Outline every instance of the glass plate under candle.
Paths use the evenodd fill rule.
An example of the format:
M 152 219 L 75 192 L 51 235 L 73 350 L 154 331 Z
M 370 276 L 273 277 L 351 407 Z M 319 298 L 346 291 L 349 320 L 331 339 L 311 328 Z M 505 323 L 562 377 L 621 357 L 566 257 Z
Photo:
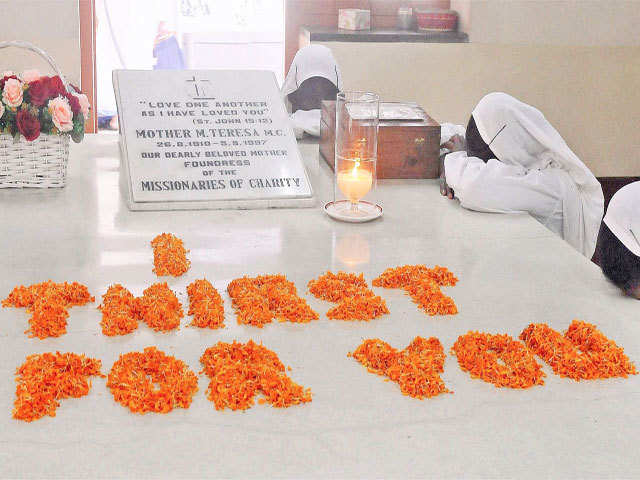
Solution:
M 383 214 L 382 206 L 361 200 L 357 204 L 357 212 L 354 213 L 351 202 L 347 200 L 340 200 L 333 202 L 329 202 L 324 205 L 324 210 L 330 217 L 341 221 L 353 223 L 362 223 L 374 220 L 382 216 Z

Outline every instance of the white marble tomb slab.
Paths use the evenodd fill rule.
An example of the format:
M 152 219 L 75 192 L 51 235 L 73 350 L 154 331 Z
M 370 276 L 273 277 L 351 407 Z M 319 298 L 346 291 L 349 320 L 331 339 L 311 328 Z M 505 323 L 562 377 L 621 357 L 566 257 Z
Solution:
M 130 210 L 225 209 L 243 209 L 285 207 L 309 207 L 315 204 L 313 191 L 301 158 L 273 73 L 266 71 L 229 71 L 225 70 L 170 71 L 117 70 L 112 73 L 120 123 L 121 189 Z

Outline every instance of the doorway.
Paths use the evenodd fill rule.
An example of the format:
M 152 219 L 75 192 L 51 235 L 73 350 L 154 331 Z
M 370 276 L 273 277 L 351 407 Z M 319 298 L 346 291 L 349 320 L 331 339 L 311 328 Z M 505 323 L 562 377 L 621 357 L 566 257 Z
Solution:
M 259 69 L 273 71 L 280 85 L 284 79 L 284 0 L 135 0 L 96 0 L 96 79 L 98 123 L 101 130 L 117 130 L 116 108 L 110 72 L 115 69 Z

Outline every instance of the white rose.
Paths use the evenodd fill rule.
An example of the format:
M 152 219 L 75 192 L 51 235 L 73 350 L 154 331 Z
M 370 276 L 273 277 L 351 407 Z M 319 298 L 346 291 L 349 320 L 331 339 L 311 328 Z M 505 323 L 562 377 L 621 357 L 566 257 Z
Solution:
M 40 79 L 42 75 L 41 75 L 39 71 L 35 69 L 29 69 L 31 70 L 26 70 L 22 72 L 21 78 L 24 82 L 29 83 Z
M 19 80 L 13 79 L 8 79 L 5 83 L 4 88 L 2 94 L 2 99 L 5 104 L 10 107 L 17 108 L 22 104 L 23 100 L 23 84 Z
M 87 96 L 83 93 L 77 94 L 74 93 L 78 100 L 81 108 L 81 111 L 85 120 L 89 119 L 90 108 L 90 104 Z
M 50 100 L 48 104 L 48 109 L 51 115 L 54 124 L 60 132 L 70 132 L 73 128 L 73 115 L 71 108 L 67 99 L 59 96 Z

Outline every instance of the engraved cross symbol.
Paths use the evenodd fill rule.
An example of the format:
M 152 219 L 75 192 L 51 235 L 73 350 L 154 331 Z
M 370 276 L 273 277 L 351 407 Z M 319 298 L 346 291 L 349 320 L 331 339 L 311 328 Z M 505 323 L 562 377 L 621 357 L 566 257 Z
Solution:
M 210 83 L 210 80 L 204 79 L 197 79 L 194 74 L 191 79 L 185 80 L 188 82 L 193 83 L 194 88 L 195 92 L 194 98 L 203 98 L 207 96 L 203 84 L 207 84 Z

